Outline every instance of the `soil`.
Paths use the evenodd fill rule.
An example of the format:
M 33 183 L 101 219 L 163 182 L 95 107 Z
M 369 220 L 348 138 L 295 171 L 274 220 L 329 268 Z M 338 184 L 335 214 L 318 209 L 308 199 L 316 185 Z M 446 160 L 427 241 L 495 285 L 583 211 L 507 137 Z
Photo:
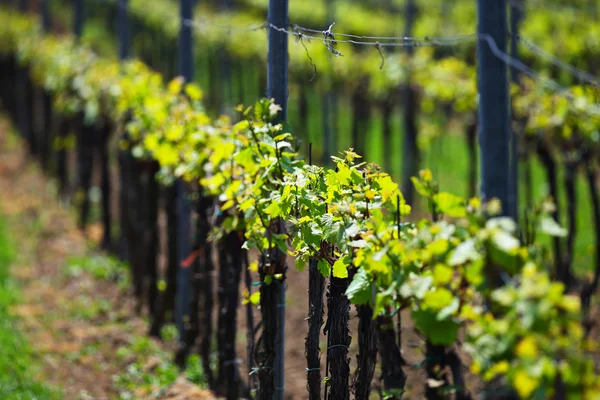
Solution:
M 20 327 L 41 364 L 41 373 L 37 378 L 61 389 L 65 399 L 113 399 L 119 396 L 115 382 L 116 377 L 135 362 L 140 363 L 149 373 L 162 361 L 156 355 L 120 357 L 116 349 L 144 336 L 147 330 L 147 321 L 135 315 L 133 297 L 111 281 L 96 279 L 86 272 L 75 276 L 65 273 L 68 260 L 74 257 L 99 256 L 91 247 L 100 236 L 97 227 L 93 226 L 84 234 L 77 229 L 72 208 L 62 207 L 57 201 L 55 185 L 40 172 L 35 163 L 24 154 L 24 148 L 10 131 L 9 123 L 0 119 L 0 194 L 0 212 L 8 221 L 13 243 L 15 243 L 17 258 L 11 270 L 21 287 L 20 303 L 11 311 L 19 316 Z M 191 383 L 182 376 L 168 388 L 139 387 L 133 392 L 136 399 L 154 398 L 175 399 L 216 399 L 214 394 Z M 161 342 L 153 342 L 152 347 L 162 354 L 172 355 L 172 348 Z M 99 311 L 92 312 L 99 305 L 103 305 Z

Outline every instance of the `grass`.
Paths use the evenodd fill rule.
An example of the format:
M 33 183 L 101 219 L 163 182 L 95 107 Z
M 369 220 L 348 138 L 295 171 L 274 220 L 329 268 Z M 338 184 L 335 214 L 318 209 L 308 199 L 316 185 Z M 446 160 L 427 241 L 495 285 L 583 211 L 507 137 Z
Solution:
M 35 355 L 18 329 L 16 318 L 8 310 L 18 302 L 18 288 L 10 276 L 10 266 L 14 259 L 14 248 L 11 242 L 6 221 L 0 216 L 0 398 L 6 400 L 41 400 L 62 398 L 59 392 L 46 386 L 35 379 L 36 372 L 39 366 Z
M 128 267 L 125 263 L 119 261 L 116 257 L 96 254 L 80 257 L 72 257 L 67 261 L 66 273 L 68 277 L 75 278 L 86 272 L 90 273 L 96 280 L 107 280 L 116 283 L 119 288 L 124 290 L 130 287 L 130 275 Z
M 116 351 L 119 361 L 128 363 L 126 369 L 112 377 L 120 399 L 125 400 L 147 397 L 157 398 L 166 394 L 168 388 L 175 383 L 180 374 L 179 368 L 172 361 L 172 353 L 163 349 L 153 340 L 146 336 L 133 336 L 127 345 L 119 347 Z M 188 360 L 184 375 L 189 381 L 201 387 L 206 387 L 206 381 L 199 357 L 193 354 Z
M 65 276 L 53 275 L 53 284 L 60 285 L 64 279 L 71 281 L 80 280 L 81 290 L 75 295 L 62 296 L 56 291 L 55 303 L 48 304 L 42 317 L 43 325 L 38 328 L 52 334 L 50 355 L 59 365 L 67 367 L 77 364 L 88 365 L 94 374 L 107 374 L 112 381 L 111 390 L 114 394 L 111 398 L 128 399 L 157 398 L 165 394 L 181 375 L 200 387 L 206 386 L 204 374 L 198 357 L 190 357 L 186 370 L 181 372 L 173 361 L 173 349 L 178 338 L 174 325 L 166 325 L 161 333 L 166 346 L 147 336 L 145 331 L 148 321 L 134 321 L 124 308 L 123 313 L 108 296 L 100 296 L 90 280 L 110 282 L 122 291 L 130 289 L 129 267 L 114 257 L 90 251 L 84 255 L 68 257 L 60 271 Z M 11 265 L 18 259 L 20 265 L 32 265 L 38 261 L 33 252 L 16 253 L 16 248 L 29 249 L 44 247 L 43 239 L 56 233 L 50 228 L 52 211 L 48 210 L 48 214 L 38 213 L 30 217 L 19 214 L 0 216 L 0 400 L 51 400 L 64 398 L 60 392 L 43 384 L 39 355 L 34 352 L 21 332 L 22 324 L 11 312 L 16 306 L 25 305 L 25 293 L 21 296 L 15 279 L 11 277 Z M 74 346 L 73 350 L 58 350 L 62 345 L 67 344 L 62 331 L 53 329 L 55 321 L 75 326 L 102 329 L 106 328 L 106 333 L 96 338 L 92 331 L 80 347 Z M 10 145 L 16 146 L 15 135 L 7 135 Z M 90 398 L 86 390 L 80 390 L 81 398 Z M 69 385 L 70 377 L 60 382 L 65 387 Z M 24 228 L 11 232 L 9 226 Z M 35 292 L 29 292 L 27 297 L 35 296 Z M 136 322 L 143 322 L 143 328 Z
M 174 384 L 180 375 L 179 369 L 172 360 L 172 349 L 161 346 L 153 339 L 145 335 L 125 329 L 129 335 L 127 343 L 116 349 L 116 358 L 121 370 L 112 377 L 114 388 L 118 394 L 118 398 L 123 400 L 160 397 L 166 393 L 170 386 Z M 85 273 L 90 274 L 93 279 L 100 281 L 108 281 L 117 285 L 122 291 L 130 287 L 128 266 L 113 257 L 97 254 L 84 256 L 69 258 L 65 270 L 66 276 L 72 279 L 80 276 Z M 109 315 L 112 305 L 108 300 L 81 294 L 69 301 L 70 317 L 79 320 L 87 320 L 97 325 L 100 314 Z M 187 379 L 201 387 L 206 387 L 206 380 L 198 356 L 191 356 L 183 374 Z M 105 343 L 93 343 L 72 355 L 73 360 L 98 352 L 115 351 L 107 348 Z M 173 324 L 164 326 L 160 335 L 164 342 L 172 345 L 177 342 L 178 332 Z M 119 323 L 116 313 L 104 323 Z

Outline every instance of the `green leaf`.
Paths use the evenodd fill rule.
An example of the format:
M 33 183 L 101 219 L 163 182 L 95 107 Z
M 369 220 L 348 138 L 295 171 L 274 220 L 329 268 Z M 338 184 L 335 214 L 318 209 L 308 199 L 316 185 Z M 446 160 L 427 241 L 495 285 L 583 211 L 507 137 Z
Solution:
M 469 263 L 465 268 L 465 276 L 468 282 L 473 285 L 478 286 L 484 283 L 485 278 L 483 272 L 484 268 L 484 264 L 483 260 L 478 260 L 475 262 Z
M 446 192 L 442 192 L 434 195 L 434 199 L 440 212 L 448 216 L 455 218 L 461 218 L 466 216 L 466 201 L 461 197 Z
M 429 191 L 418 178 L 414 177 L 410 177 L 416 190 L 421 196 L 425 197 L 429 197 L 430 195 Z
M 566 237 L 568 234 L 568 230 L 560 226 L 554 219 L 549 216 L 546 216 L 541 219 L 539 226 L 539 230 L 543 233 L 555 237 Z
M 281 215 L 281 208 L 279 203 L 274 201 L 269 204 L 269 206 L 265 209 L 265 213 L 273 217 L 277 217 Z
M 371 299 L 371 283 L 366 273 L 363 269 L 359 269 L 359 271 L 355 274 L 353 279 L 346 291 L 346 295 L 351 302 L 351 303 L 356 305 L 367 304 Z
M 291 143 L 290 143 L 286 141 L 281 141 L 276 143 L 276 148 L 279 149 L 285 148 L 287 147 L 291 148 L 292 147 Z
M 436 345 L 451 346 L 456 340 L 458 335 L 459 325 L 452 320 L 446 319 L 442 320 L 438 320 L 436 312 L 420 310 L 416 310 L 411 313 L 412 320 L 414 321 L 416 328 L 420 331 L 430 340 L 432 344 Z
M 438 256 L 443 254 L 447 251 L 449 247 L 449 243 L 448 240 L 443 239 L 439 239 L 434 241 L 427 246 L 427 248 L 433 255 Z
M 354 222 L 349 226 L 351 227 L 346 228 L 345 232 L 348 239 L 352 239 L 360 232 L 360 228 L 356 222 Z
M 400 293 L 403 297 L 408 298 L 413 296 L 422 300 L 431 287 L 433 283 L 433 278 L 429 275 L 424 276 L 420 276 L 415 274 L 411 274 L 409 281 L 402 285 L 400 289 Z
M 381 292 L 377 293 L 375 299 L 375 303 L 373 313 L 373 318 L 386 312 L 386 307 L 389 305 L 392 298 L 391 294 L 386 290 L 385 292 Z
M 338 171 L 336 175 L 338 180 L 339 184 L 344 185 L 350 184 L 351 172 L 351 171 L 347 166 L 342 163 L 338 163 Z
M 349 257 L 345 256 L 340 258 L 334 263 L 333 268 L 333 276 L 337 278 L 347 278 L 348 276 L 348 266 L 350 265 L 349 261 Z
M 382 197 L 383 203 L 391 199 L 395 201 L 397 195 L 400 195 L 401 201 L 401 209 L 404 202 L 404 200 L 398 188 L 398 185 L 393 181 L 389 175 L 383 174 L 385 175 L 381 175 L 377 178 L 377 182 L 380 187 L 380 192 Z
M 320 245 L 321 239 L 323 232 L 319 230 L 317 224 L 312 224 L 308 225 L 304 225 L 300 230 L 301 235 L 304 242 L 311 245 L 317 247 Z
M 454 298 L 452 293 L 448 289 L 442 288 L 437 288 L 437 290 L 430 291 L 425 294 L 424 298 L 423 303 L 425 307 L 437 311 L 439 311 L 451 304 Z
M 321 217 L 321 221 L 323 226 L 323 237 L 333 243 L 337 244 L 343 237 L 345 231 L 343 223 L 339 220 L 337 220 L 330 214 L 325 214 Z
M 320 259 L 318 263 L 318 269 L 324 277 L 329 277 L 331 273 L 331 267 L 329 263 L 324 259 Z
M 249 299 L 250 303 L 255 306 L 256 306 L 259 304 L 260 300 L 260 292 L 258 291 L 254 293 L 249 297 Z
M 250 147 L 246 147 L 246 148 L 242 150 L 234 156 L 234 161 L 238 164 L 243 167 L 248 166 L 254 164 L 254 149 Z
M 301 256 L 297 257 L 296 258 L 295 263 L 296 269 L 302 272 L 305 270 L 306 266 L 308 263 L 308 254 L 302 254 Z
M 276 142 L 279 142 L 293 136 L 289 133 L 287 132 L 278 135 L 273 138 Z
M 518 239 L 517 239 L 507 232 L 503 231 L 496 231 L 492 237 L 492 241 L 498 249 L 507 253 L 511 253 L 512 252 L 520 247 L 520 243 Z
M 510 233 L 515 233 L 517 229 L 517 225 L 514 220 L 508 217 L 497 217 L 488 220 L 486 224 L 486 228 L 491 229 L 496 228 L 500 228 L 500 229 Z
M 243 130 L 248 129 L 249 125 L 249 123 L 247 120 L 243 120 L 239 122 L 232 127 L 232 132 L 235 133 L 236 133 Z
M 481 258 L 481 254 L 477 251 L 474 239 L 469 239 L 459 244 L 452 253 L 448 260 L 448 264 L 451 266 L 455 266 L 463 264 L 469 261 L 474 261 Z
M 441 285 L 446 284 L 450 282 L 454 274 L 454 270 L 448 266 L 443 264 L 437 264 L 434 268 L 433 273 L 434 281 L 437 285 Z
M 437 318 L 439 320 L 443 320 L 455 315 L 458 311 L 460 306 L 460 302 L 458 298 L 456 297 L 455 297 L 450 304 L 445 307 L 438 313 Z
M 270 115 L 269 108 L 270 104 L 270 100 L 262 99 L 256 102 L 254 110 L 255 118 L 259 120 L 262 120 L 266 118 Z
M 352 241 L 348 243 L 348 246 L 355 248 L 362 248 L 366 247 L 368 243 L 367 242 L 366 240 L 361 239 L 359 240 Z

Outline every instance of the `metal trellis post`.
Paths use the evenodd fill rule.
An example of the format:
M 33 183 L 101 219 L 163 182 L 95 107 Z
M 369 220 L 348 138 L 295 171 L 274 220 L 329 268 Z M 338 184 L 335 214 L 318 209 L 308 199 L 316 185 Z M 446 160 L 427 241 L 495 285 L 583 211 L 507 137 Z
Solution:
M 411 178 L 418 174 L 419 164 L 419 153 L 416 118 L 416 95 L 410 84 L 410 76 L 404 88 L 403 123 L 404 130 L 403 139 L 402 176 L 402 191 L 408 204 L 412 204 L 414 200 L 414 190 Z M 405 10 L 406 15 L 405 36 L 409 37 L 411 36 L 417 13 L 417 8 L 414 0 L 407 0 Z M 414 48 L 409 45 L 406 49 L 409 58 L 414 52 Z M 389 142 L 386 146 L 392 146 Z
M 84 0 L 75 0 L 74 7 L 73 32 L 78 40 L 82 34 L 83 24 L 83 9 L 84 5 L 83 4 Z
M 504 215 L 508 213 L 510 186 L 510 125 L 508 78 L 508 70 L 506 64 L 492 53 L 488 39 L 494 41 L 500 52 L 506 52 L 507 42 L 507 15 L 506 0 L 478 0 L 478 33 L 480 37 L 477 46 L 477 66 L 479 101 L 479 119 L 480 123 L 479 138 L 481 154 L 481 195 L 484 202 L 496 197 L 501 201 Z
M 193 19 L 193 0 L 180 0 L 180 11 L 181 23 L 179 41 L 179 71 L 187 83 L 193 80 L 192 35 L 191 26 L 184 22 Z M 179 180 L 175 183 L 178 208 L 178 231 L 177 240 L 179 248 L 179 259 L 178 264 L 188 256 L 190 252 L 191 209 L 186 196 L 186 189 L 183 181 Z M 178 291 L 177 300 L 177 324 L 180 336 L 180 342 L 184 344 L 185 324 L 189 319 L 189 316 L 191 272 L 191 268 L 179 268 L 177 287 Z
M 36 131 L 39 139 L 39 152 L 42 168 L 46 171 L 49 166 L 50 153 L 52 109 L 51 103 L 51 97 L 49 93 L 44 90 L 43 86 L 41 86 L 36 88 L 36 93 L 39 93 L 42 107 L 39 114 L 43 125 L 36 127 Z M 42 22 L 44 32 L 50 32 L 52 23 L 50 12 L 50 0 L 42 0 L 41 6 Z
M 120 209 L 119 249 L 119 255 L 122 260 L 129 260 L 128 236 L 129 232 L 128 213 L 128 197 L 129 173 L 131 162 L 131 156 L 127 150 L 121 150 L 119 153 Z M 118 45 L 118 51 L 119 59 L 123 61 L 127 59 L 129 55 L 129 16 L 127 10 L 128 0 L 118 0 L 117 5 L 117 23 Z
M 42 23 L 44 31 L 47 32 L 49 31 L 51 26 L 50 5 L 50 0 L 42 0 L 41 8 L 42 16 Z
M 267 94 L 269 98 L 273 98 L 277 104 L 281 105 L 282 110 L 279 116 L 280 121 L 287 121 L 288 81 L 288 39 L 287 34 L 270 28 L 268 34 L 268 55 L 267 78 Z M 275 400 L 284 400 L 284 349 L 285 301 L 286 284 L 284 280 L 280 286 L 277 313 L 277 328 L 274 369 Z M 287 28 L 289 24 L 288 7 L 288 0 L 269 0 L 268 23 L 281 28 Z
M 129 18 L 127 9 L 128 5 L 128 0 L 118 0 L 118 11 L 117 9 L 118 23 L 119 47 L 118 51 L 120 60 L 126 60 L 129 56 L 130 28 Z
M 513 129 L 511 129 L 511 152 L 510 175 L 511 182 L 510 203 L 510 210 L 509 215 L 518 222 L 519 216 L 519 183 L 518 179 L 519 173 L 518 137 Z M 519 50 L 517 36 L 519 32 L 519 27 L 522 15 L 523 0 L 512 0 L 510 8 L 510 23 L 512 36 L 511 39 L 511 58 L 519 60 Z M 511 79 L 514 84 L 519 84 L 519 71 L 513 67 L 511 69 Z
M 336 145 L 337 119 L 336 91 L 335 92 L 333 79 L 329 78 L 327 82 L 327 90 L 323 98 L 323 121 L 324 119 L 323 134 L 324 145 L 323 162 L 324 165 L 329 165 L 331 161 L 330 157 L 333 153 Z M 330 24 L 335 21 L 335 0 L 326 0 L 326 21 Z M 331 68 L 333 60 L 329 57 L 328 64 L 328 68 Z
M 281 121 L 287 120 L 288 80 L 288 39 L 287 34 L 273 29 L 269 29 L 268 34 L 268 60 L 267 95 L 283 108 L 279 116 Z M 273 25 L 282 28 L 287 28 L 289 23 L 288 16 L 288 0 L 269 0 L 268 22 Z

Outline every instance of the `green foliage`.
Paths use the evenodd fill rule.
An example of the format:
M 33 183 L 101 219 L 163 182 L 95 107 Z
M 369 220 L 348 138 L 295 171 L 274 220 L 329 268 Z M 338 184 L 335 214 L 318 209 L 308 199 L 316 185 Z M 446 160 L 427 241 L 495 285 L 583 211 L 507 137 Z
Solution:
M 563 284 L 551 281 L 547 273 L 532 263 L 528 263 L 518 278 L 491 293 L 492 312 L 485 312 L 482 305 L 469 308 L 465 315 L 468 321 L 466 349 L 474 359 L 471 369 L 488 380 L 502 374 L 523 398 L 542 397 L 547 398 L 552 396 L 557 378 L 560 374 L 570 396 L 585 398 L 584 393 L 597 393 L 599 389 L 593 358 L 586 356 L 586 352 L 596 352 L 596 345 L 593 340 L 585 338 L 579 315 L 579 297 L 565 294 Z
M 124 125 L 123 145 L 136 156 L 158 160 L 163 181 L 183 178 L 218 200 L 218 216 L 223 219 L 212 238 L 236 231 L 247 238 L 243 248 L 255 249 L 262 255 L 289 254 L 297 258 L 299 270 L 314 258 L 322 275 L 343 278 L 354 276 L 346 292 L 353 304 L 369 304 L 375 318 L 409 310 L 417 329 L 434 345 L 458 345 L 457 338 L 466 332 L 464 346 L 476 359 L 471 369 L 488 380 L 499 375 L 525 398 L 552 395 L 552 382 L 558 374 L 578 393 L 585 395 L 597 390 L 588 354 L 594 343 L 585 343 L 576 322 L 581 319 L 578 300 L 567 295 L 559 284 L 551 282 L 545 270 L 544 252 L 533 242 L 524 244 L 518 239 L 515 222 L 499 216 L 502 206 L 494 199 L 485 204 L 440 190 L 428 169 L 413 179 L 417 192 L 426 199 L 433 218 L 413 223 L 401 222 L 410 212 L 396 183 L 376 165 L 366 163 L 351 149 L 332 159 L 336 170 L 307 165 L 296 153 L 296 140 L 284 125 L 277 123 L 278 106 L 266 98 L 247 108 L 237 107 L 242 121 L 232 126 L 226 117 L 211 122 L 202 111 L 200 90 L 177 79 L 166 85 L 143 65 L 132 61 L 122 68 L 109 61 L 97 61 L 79 73 L 60 75 L 68 84 L 56 86 L 65 89 L 76 83 L 76 90 L 57 89 L 57 99 L 64 95 L 93 121 L 100 115 L 107 116 Z M 554 96 L 544 97 L 532 113 L 519 110 L 531 116 L 527 126 L 533 133 L 542 129 L 550 133 L 542 138 L 558 144 L 580 136 L 593 139 L 592 125 L 576 121 L 574 114 L 591 108 L 591 95 L 574 87 L 577 100 L 572 105 Z M 62 61 L 63 53 L 86 51 L 55 38 L 41 39 L 25 18 L 17 16 L 14 30 L 6 36 L 21 58 L 33 66 L 34 74 L 51 91 L 47 81 Z M 433 86 L 423 102 L 439 102 L 466 116 L 473 112 L 475 100 L 471 69 L 459 63 L 448 61 L 440 70 L 433 66 L 428 73 L 435 77 L 451 70 L 468 84 L 453 87 Z M 547 209 L 537 213 L 532 231 L 561 236 L 565 231 L 548 221 Z M 265 285 L 275 284 L 285 277 L 267 269 L 273 265 L 265 262 Z M 147 378 L 134 363 L 130 374 L 144 383 Z M 37 40 L 49 40 L 40 47 L 53 48 L 53 53 L 30 45 Z M 246 293 L 243 300 L 254 304 L 260 301 L 255 294 Z M 508 282 L 504 288 L 495 289 L 498 278 Z M 165 366 L 164 377 L 170 379 L 170 368 Z M 493 312 L 483 311 L 491 303 Z M 548 118 L 556 109 L 557 118 Z

